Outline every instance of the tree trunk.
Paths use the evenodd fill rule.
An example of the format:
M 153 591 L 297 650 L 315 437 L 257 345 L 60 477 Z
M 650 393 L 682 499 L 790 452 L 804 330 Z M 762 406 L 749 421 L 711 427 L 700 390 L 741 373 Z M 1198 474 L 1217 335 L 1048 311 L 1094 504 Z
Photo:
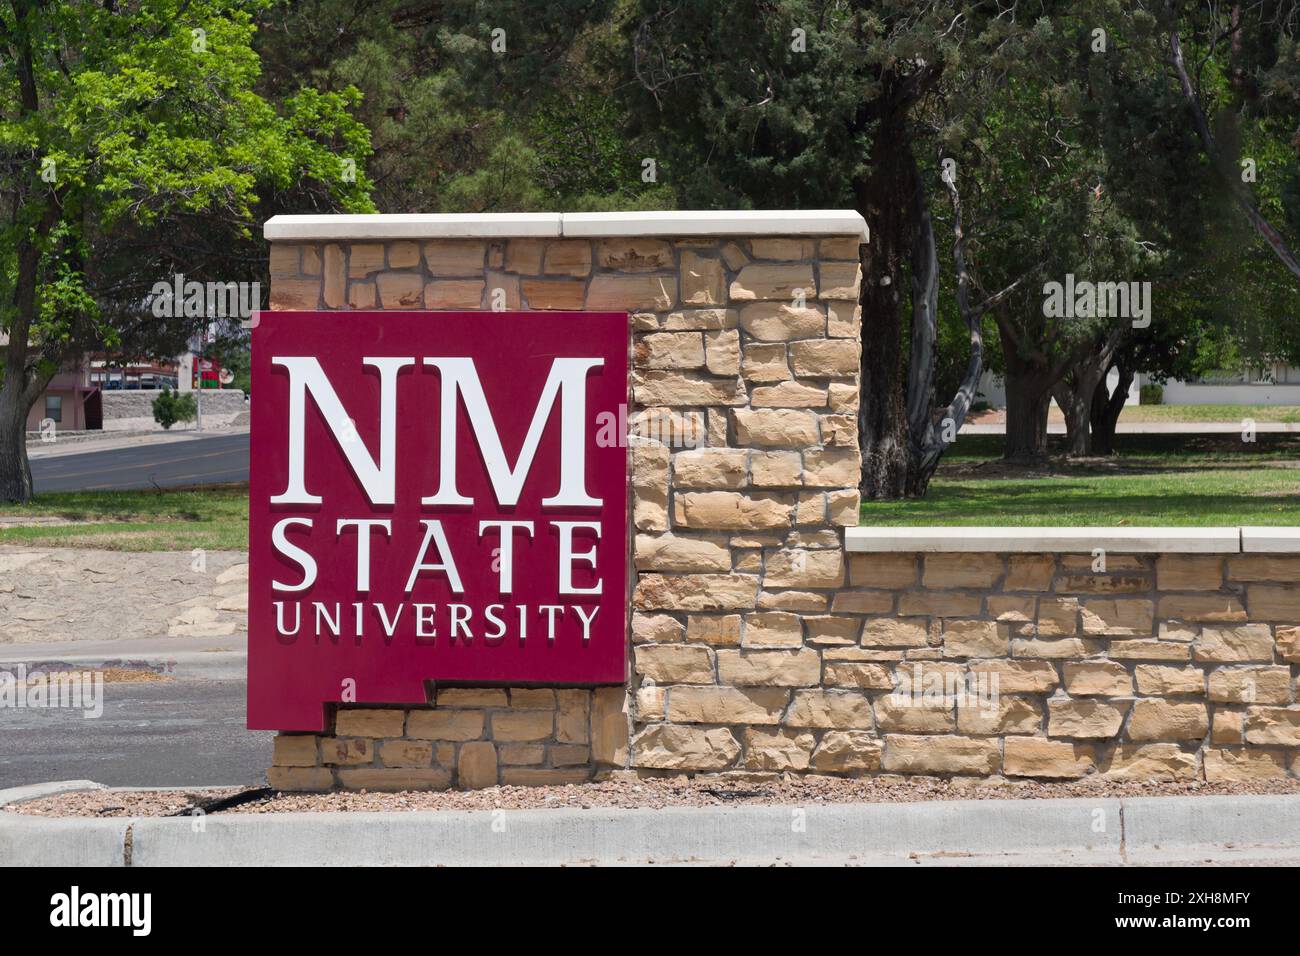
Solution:
M 1037 387 L 1032 377 L 1017 378 L 1009 373 L 1006 378 L 1007 401 L 1004 458 L 1009 461 L 1033 464 L 1045 461 L 1047 454 L 1047 423 L 1050 395 L 1048 391 Z
M 1115 390 L 1111 393 L 1107 388 L 1105 375 L 1099 382 L 1093 397 L 1091 413 L 1092 454 L 1097 455 L 1113 455 L 1115 430 L 1135 374 L 1124 362 L 1117 362 L 1119 376 Z
M 906 382 L 901 352 L 903 329 L 900 300 L 905 257 L 910 247 L 905 197 L 911 195 L 906 132 L 902 127 L 904 116 L 883 119 L 873 142 L 870 163 L 871 173 L 857 184 L 857 207 L 872 226 L 872 244 L 862 247 L 861 317 L 861 392 L 859 412 L 859 433 L 862 452 L 861 492 L 865 499 L 892 499 L 905 497 L 908 488 L 909 440 L 905 402 Z
M 1006 461 L 1031 464 L 1041 463 L 1047 459 L 1047 422 L 1052 386 L 1055 380 L 1050 369 L 1041 363 L 1024 358 L 1017 350 L 1010 321 L 1000 313 L 995 313 L 1001 330 L 1000 339 L 1004 361 L 1007 404 L 1004 452 L 1003 456 Z
M 1091 454 L 1091 443 L 1090 422 L 1092 394 L 1088 386 L 1094 380 L 1088 375 L 1082 384 L 1076 384 L 1072 377 L 1060 381 L 1052 390 L 1052 394 L 1063 413 L 1067 429 L 1066 446 L 1066 455 L 1073 457 L 1084 457 Z
M 0 500 L 11 503 L 22 503 L 28 501 L 32 494 L 32 481 L 26 447 L 26 421 L 29 407 L 23 400 L 21 388 L 1 388 L 0 393 Z

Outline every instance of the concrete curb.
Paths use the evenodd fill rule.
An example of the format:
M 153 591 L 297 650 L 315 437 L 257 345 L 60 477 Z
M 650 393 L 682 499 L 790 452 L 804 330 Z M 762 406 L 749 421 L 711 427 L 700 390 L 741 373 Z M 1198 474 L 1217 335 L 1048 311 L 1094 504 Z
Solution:
M 374 813 L 221 814 L 190 818 L 50 819 L 0 813 L 0 865 L 134 865 L 139 866 L 330 865 L 627 865 L 651 863 L 807 863 L 928 864 L 1036 862 L 1114 864 L 1191 859 L 1224 852 L 1293 857 L 1300 853 L 1300 796 L 1229 796 L 920 802 L 916 803 L 642 809 L 451 811 Z

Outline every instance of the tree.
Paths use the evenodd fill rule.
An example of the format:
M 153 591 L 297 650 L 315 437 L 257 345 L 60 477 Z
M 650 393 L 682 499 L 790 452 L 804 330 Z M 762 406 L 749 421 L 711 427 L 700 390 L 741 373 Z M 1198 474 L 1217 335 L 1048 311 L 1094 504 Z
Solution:
M 186 422 L 194 420 L 197 416 L 197 401 L 193 392 L 175 393 L 165 386 L 151 404 L 154 420 L 165 430 L 169 430 L 172 425 L 178 422 Z
M 863 340 L 859 437 L 863 453 L 862 493 L 877 499 L 923 494 L 945 445 L 944 432 L 960 426 L 974 388 L 962 386 L 947 405 L 935 394 L 936 253 L 932 233 L 931 190 L 948 203 L 954 196 L 922 171 L 938 145 L 932 117 L 944 114 L 943 101 L 964 98 L 975 74 L 1003 72 L 1022 59 L 1033 22 L 1063 4 L 848 2 L 833 5 L 787 0 L 735 4 L 724 17 L 707 0 L 637 0 L 624 27 L 633 49 L 625 91 L 635 130 L 652 138 L 659 167 L 684 207 L 855 207 L 870 223 L 871 246 L 864 258 L 860 303 Z M 967 281 L 969 315 L 994 306 L 1003 286 L 991 286 L 987 296 Z M 979 370 L 978 320 L 968 327 L 973 369 Z
M 357 211 L 371 210 L 365 173 L 347 177 L 348 159 L 362 166 L 368 149 L 368 133 L 347 115 L 358 99 L 355 91 L 286 93 L 277 108 L 254 92 L 260 65 L 252 46 L 252 14 L 269 0 L 137 0 L 129 4 L 83 0 L 7 0 L 0 10 L 0 319 L 8 340 L 0 392 L 0 500 L 25 501 L 32 492 L 23 431 L 28 410 L 60 366 L 81 351 L 139 341 L 157 330 L 145 307 L 146 289 L 171 272 L 153 271 L 168 265 L 219 262 L 218 246 L 237 247 L 248 259 L 257 204 L 309 193 L 320 205 Z M 190 236 L 201 237 L 194 249 L 184 245 Z
M 424 0 L 303 0 L 269 7 L 262 13 L 258 47 L 267 65 L 259 88 L 275 99 L 307 77 L 320 90 L 360 89 L 363 96 L 356 115 L 372 132 L 374 154 L 368 165 L 375 183 L 374 200 L 383 212 L 471 212 L 664 205 L 668 191 L 641 183 L 638 160 L 624 136 L 613 88 L 614 62 L 624 52 L 612 18 L 612 0 L 556 0 L 543 4 L 513 0 L 428 2 Z

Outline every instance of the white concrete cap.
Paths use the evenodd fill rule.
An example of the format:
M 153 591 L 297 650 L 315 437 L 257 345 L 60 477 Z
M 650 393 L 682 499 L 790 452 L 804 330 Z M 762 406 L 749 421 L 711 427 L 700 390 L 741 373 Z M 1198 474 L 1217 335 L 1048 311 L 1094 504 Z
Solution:
M 1300 527 L 1272 526 L 1242 526 L 1241 531 L 1242 551 L 1248 553 L 1300 553 Z
M 264 226 L 264 238 L 270 241 L 350 240 L 349 241 L 452 238 L 557 237 L 561 236 L 560 213 L 505 213 L 501 214 L 385 214 L 363 215 L 281 215 L 269 219 Z
M 771 211 L 740 210 L 728 211 L 701 210 L 693 211 L 602 212 L 564 214 L 562 221 L 563 234 L 567 237 L 681 236 L 855 236 L 862 242 L 869 242 L 869 231 L 864 218 L 856 210 L 793 210 Z
M 868 241 L 868 228 L 862 216 L 853 210 L 739 211 L 686 211 L 575 213 L 308 215 L 282 215 L 271 218 L 264 226 L 264 237 L 270 241 L 376 240 L 456 238 L 682 236 L 856 236 L 863 242 Z
M 1089 553 L 1096 549 L 1117 553 L 1238 553 L 1241 549 L 1241 529 L 1234 527 L 954 527 L 853 527 L 845 530 L 845 549 L 850 552 L 1013 552 Z

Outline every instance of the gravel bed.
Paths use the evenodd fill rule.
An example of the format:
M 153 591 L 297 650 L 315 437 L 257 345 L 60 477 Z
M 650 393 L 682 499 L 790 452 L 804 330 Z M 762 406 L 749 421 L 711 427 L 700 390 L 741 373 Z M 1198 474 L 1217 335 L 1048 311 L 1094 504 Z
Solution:
M 1091 782 L 1050 783 L 994 780 L 795 777 L 636 778 L 628 773 L 601 782 L 551 787 L 498 787 L 475 791 L 337 792 L 318 794 L 275 793 L 217 812 L 230 813 L 408 811 L 562 808 L 642 808 L 855 803 L 898 803 L 941 800 L 1280 794 L 1300 794 L 1300 780 L 1264 781 L 1224 784 Z M 243 792 L 246 788 L 191 790 L 98 790 L 61 794 L 4 807 L 7 811 L 30 815 L 114 817 L 170 815 Z

